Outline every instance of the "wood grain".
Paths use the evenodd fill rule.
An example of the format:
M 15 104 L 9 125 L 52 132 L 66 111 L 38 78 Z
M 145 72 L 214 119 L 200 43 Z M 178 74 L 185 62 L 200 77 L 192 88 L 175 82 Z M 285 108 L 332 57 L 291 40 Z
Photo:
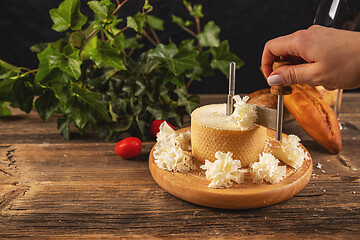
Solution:
M 133 160 L 125 160 L 116 156 L 113 151 L 115 143 L 103 143 L 90 131 L 83 135 L 74 135 L 71 141 L 66 141 L 57 133 L 55 119 L 44 124 L 33 112 L 29 115 L 18 112 L 12 117 L 0 120 L 0 239 L 18 238 L 29 239 L 110 239 L 133 238 L 145 239 L 150 238 L 169 239 L 173 238 L 194 239 L 213 239 L 217 238 L 238 239 L 357 239 L 360 234 L 360 197 L 360 131 L 360 93 L 344 93 L 341 122 L 346 122 L 347 130 L 342 131 L 343 148 L 339 155 L 331 155 L 308 136 L 294 120 L 284 125 L 284 133 L 299 135 L 312 157 L 314 165 L 312 178 L 305 189 L 287 201 L 264 208 L 245 210 L 227 210 L 204 207 L 186 202 L 173 196 L 162 189 L 152 179 L 148 166 L 148 155 L 154 143 L 144 143 L 141 156 Z M 215 96 L 201 96 L 202 104 L 220 102 L 224 102 L 224 94 Z M 321 169 L 317 168 L 318 163 L 322 165 Z

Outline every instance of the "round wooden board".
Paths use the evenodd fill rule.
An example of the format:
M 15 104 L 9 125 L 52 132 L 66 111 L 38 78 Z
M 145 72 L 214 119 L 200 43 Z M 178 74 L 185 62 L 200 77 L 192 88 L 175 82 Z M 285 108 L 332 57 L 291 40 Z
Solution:
M 249 181 L 245 183 L 239 184 L 234 183 L 230 188 L 222 189 L 215 189 L 207 187 L 211 181 L 198 174 L 190 173 L 186 173 L 170 172 L 159 168 L 154 161 L 153 153 L 156 143 L 152 149 L 149 156 L 149 168 L 153 178 L 157 183 L 161 187 L 166 191 L 175 196 L 186 201 L 200 205 L 214 208 L 235 209 L 245 209 L 263 207 L 279 203 L 288 199 L 300 192 L 308 183 L 311 177 L 312 169 L 312 159 L 306 160 L 300 168 L 295 172 L 288 173 L 285 179 L 279 183 L 275 184 L 270 184 L 265 182 L 261 184 L 255 184 Z M 274 131 L 268 129 L 268 137 L 274 137 Z M 189 128 L 184 128 L 177 131 L 183 132 L 191 129 Z M 303 147 L 306 152 L 308 151 Z

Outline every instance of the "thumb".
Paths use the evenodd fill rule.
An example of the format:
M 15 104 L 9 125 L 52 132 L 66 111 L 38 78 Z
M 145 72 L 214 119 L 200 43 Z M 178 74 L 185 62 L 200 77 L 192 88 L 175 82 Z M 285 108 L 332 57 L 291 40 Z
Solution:
M 304 84 L 306 83 L 310 85 L 314 85 L 315 84 L 311 82 L 314 80 L 313 75 L 314 70 L 312 64 L 310 63 L 304 63 L 306 64 L 290 65 L 286 65 L 279 68 L 272 72 L 268 78 L 267 79 L 268 84 L 271 86 L 278 86 L 282 85 L 286 86 L 298 84 Z

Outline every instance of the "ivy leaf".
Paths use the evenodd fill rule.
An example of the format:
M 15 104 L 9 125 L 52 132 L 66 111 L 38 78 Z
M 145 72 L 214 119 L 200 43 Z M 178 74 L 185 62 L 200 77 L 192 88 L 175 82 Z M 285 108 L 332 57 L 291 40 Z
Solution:
M 54 84 L 59 84 L 66 85 L 72 82 L 74 78 L 70 75 L 68 73 L 64 72 L 58 68 L 55 68 L 51 70 L 41 81 L 35 83 L 38 83 L 45 86 L 52 87 L 53 87 Z
M 81 27 L 86 23 L 87 19 L 87 17 L 83 15 L 80 11 L 80 1 L 78 0 L 65 0 L 61 3 L 60 3 L 59 7 L 55 9 L 51 9 L 49 12 L 52 20 L 54 23 L 52 27 L 55 31 L 61 32 L 66 31 L 69 27 L 73 30 L 81 30 Z
M 84 37 L 81 33 L 77 32 L 72 32 L 70 36 L 68 41 L 69 43 L 70 44 L 76 48 L 81 48 L 82 45 L 84 41 Z
M 199 71 L 199 74 L 202 76 L 207 77 L 212 76 L 214 75 L 212 71 L 211 65 L 209 64 L 210 54 L 211 52 L 209 51 L 211 50 L 201 51 L 197 58 L 198 62 L 199 62 L 201 67 L 201 71 Z
M 236 64 L 236 68 L 239 68 L 244 65 L 244 62 L 234 54 L 230 52 L 229 48 L 229 44 L 227 40 L 225 40 L 216 48 L 211 48 L 210 50 L 213 56 L 213 60 L 211 62 L 211 67 L 214 69 L 218 69 L 224 74 L 228 77 L 229 71 L 229 63 L 233 60 Z
M 37 73 L 36 71 L 35 80 L 36 82 L 40 82 L 46 75 L 50 73 L 51 69 L 49 67 L 49 62 L 48 55 L 50 55 L 54 53 L 56 53 L 56 51 L 52 46 L 48 45 L 45 50 L 38 54 L 37 55 L 39 61 L 39 65 Z
M 93 49 L 90 53 L 90 59 L 94 61 L 96 65 L 100 68 L 106 65 L 109 65 L 119 70 L 126 70 L 126 68 L 120 56 L 120 52 L 115 48 L 110 45 L 109 43 L 101 41 L 99 41 L 98 44 L 97 48 Z
M 66 37 L 66 39 L 60 39 L 54 42 L 51 42 L 50 45 L 54 48 L 58 50 L 60 52 L 62 52 L 65 46 L 68 45 L 68 40 L 65 40 L 69 37 Z
M 155 119 L 164 119 L 166 118 L 165 113 L 161 107 L 157 104 L 154 104 L 147 106 L 146 109 L 154 118 Z
M 4 101 L 9 102 L 14 106 L 18 107 L 23 111 L 27 113 L 31 111 L 33 103 L 34 95 L 34 91 L 33 82 L 29 75 L 30 74 L 21 74 L 23 75 L 16 76 L 9 78 L 0 81 L 0 101 Z
M 153 7 L 149 4 L 148 0 L 145 0 L 145 2 L 142 9 L 143 12 L 148 11 L 146 10 L 152 11 Z
M 114 45 L 119 49 L 117 50 L 121 51 L 125 49 L 124 45 L 125 37 L 123 33 L 120 33 L 119 35 L 114 38 Z
M 111 15 L 111 14 L 115 9 L 115 5 L 109 0 L 103 0 L 101 1 L 89 1 L 88 4 L 94 13 L 94 19 L 97 20 L 102 20 L 106 18 Z
M 91 90 L 97 91 L 108 87 L 107 85 L 110 80 L 110 79 L 119 71 L 110 66 L 107 65 L 99 69 L 98 68 L 90 78 L 86 79 L 86 82 L 85 82 L 90 89 Z
M 181 51 L 185 50 L 186 51 L 192 51 L 196 50 L 196 46 L 194 46 L 194 44 L 195 40 L 193 39 L 185 39 L 187 40 L 183 40 L 179 45 L 178 50 Z
M 13 84 L 12 90 L 14 98 L 16 98 L 16 102 L 21 110 L 27 113 L 31 111 L 33 104 L 34 93 L 32 85 L 28 76 L 24 76 L 26 77 L 20 77 L 15 80 Z
M 220 32 L 220 28 L 213 22 L 215 21 L 209 21 L 204 27 L 203 31 L 197 35 L 200 45 L 204 47 L 215 47 L 219 46 L 220 42 L 219 38 L 218 36 Z
M 32 45 L 30 48 L 31 51 L 35 53 L 40 53 L 45 50 L 48 47 L 49 43 L 47 42 L 43 42 L 45 43 L 40 43 Z
M 57 120 L 58 132 L 61 134 L 68 140 L 70 139 L 70 119 L 68 119 L 65 115 L 65 118 L 58 118 Z
M 173 43 L 171 43 L 167 45 L 159 44 L 158 45 L 155 49 L 151 50 L 149 54 L 147 55 L 151 58 L 154 58 L 166 63 L 167 60 L 171 59 L 175 56 L 178 51 L 176 45 Z
M 6 69 L 10 70 L 14 72 L 20 72 L 20 69 L 17 67 L 6 62 L 2 60 L 0 60 L 0 69 Z
M 58 109 L 60 113 L 65 113 L 69 107 L 69 104 L 71 99 L 74 94 L 74 93 L 71 86 L 72 82 L 67 84 L 61 83 L 53 83 L 51 87 L 56 97 L 59 101 L 59 109 Z
M 39 67 L 37 72 L 35 76 L 35 81 L 43 83 L 48 80 L 51 81 L 51 78 L 57 77 L 57 74 L 52 73 L 50 80 L 48 75 L 54 70 L 52 69 L 58 68 L 62 71 L 77 79 L 81 73 L 80 64 L 81 66 L 81 61 L 79 57 L 79 50 L 75 48 L 71 45 L 67 45 L 64 49 L 64 53 L 60 53 L 58 49 L 51 46 L 53 45 L 49 45 L 46 49 L 38 55 L 39 62 Z M 66 75 L 65 79 L 69 79 Z M 47 78 L 46 80 L 43 78 Z
M 71 45 L 69 44 L 64 48 L 64 52 L 62 53 L 59 52 L 55 50 L 55 51 L 49 54 L 48 55 L 48 59 L 49 69 L 52 69 L 57 67 L 61 69 L 62 71 L 67 73 L 77 79 L 79 78 L 81 74 L 81 70 L 80 66 L 82 62 L 80 59 L 79 54 L 79 50 L 75 48 Z
M 135 90 L 134 96 L 138 97 L 143 95 L 147 93 L 146 90 L 147 90 L 147 86 L 141 81 L 139 81 L 139 80 L 135 82 L 137 86 L 136 87 L 136 92 Z
M 54 48 L 60 50 L 58 51 L 62 51 L 65 46 L 67 45 L 67 41 L 64 39 L 60 39 L 54 42 L 45 42 L 36 44 L 31 46 L 30 49 L 32 52 L 37 53 L 41 53 L 43 51 L 50 45 Z
M 135 14 L 134 17 L 129 16 L 128 18 L 127 16 L 127 27 L 134 29 L 136 32 L 141 33 L 142 33 L 143 28 L 145 21 L 145 16 L 144 16 L 139 12 Z
M 113 98 L 111 103 L 114 109 L 116 108 L 117 112 L 123 113 L 126 112 L 127 106 L 127 101 L 121 98 Z M 120 116 L 123 114 L 118 114 L 118 116 Z
M 73 120 L 75 125 L 82 133 L 85 127 L 89 123 L 95 124 L 96 122 L 107 121 L 111 122 L 111 120 L 106 107 L 99 99 L 99 94 L 91 91 L 87 89 L 79 87 L 77 84 L 72 87 L 74 94 L 69 101 L 69 107 L 65 113 Z
M 186 88 L 182 87 L 178 87 L 173 91 L 177 94 L 178 98 L 178 103 L 180 106 L 184 106 L 187 113 L 187 114 L 191 115 L 192 111 L 196 108 L 198 107 L 200 99 L 199 96 L 195 95 L 191 95 L 193 96 L 189 97 Z
M 176 77 L 173 73 L 167 72 L 169 73 L 165 74 L 164 78 L 163 78 L 165 82 L 169 82 L 177 86 L 184 86 L 184 78 L 183 78 L 180 76 Z
M 81 51 L 81 56 L 80 56 L 83 61 L 86 60 L 90 59 L 90 52 L 96 48 L 97 46 L 98 39 L 97 36 L 93 36 L 93 37 L 89 39 L 82 52 Z
M 4 101 L 11 102 L 11 104 L 19 108 L 23 111 L 27 113 L 31 111 L 33 103 L 34 93 L 33 84 L 32 80 L 27 73 L 22 75 L 16 76 L 9 78 L 0 81 L 0 101 Z
M 149 74 L 154 70 L 155 70 L 158 65 L 161 64 L 158 60 L 154 59 L 149 57 L 148 54 L 145 54 L 144 59 L 142 59 L 142 63 L 140 67 L 138 68 L 140 73 L 145 74 L 145 75 Z
M 186 76 L 187 78 L 196 80 L 201 81 L 201 77 L 206 77 L 213 76 L 213 72 L 211 67 L 209 63 L 210 55 L 211 53 L 209 48 L 208 50 L 200 52 L 196 59 L 198 61 L 199 65 L 194 67 L 191 72 L 186 74 Z
M 175 44 L 174 43 L 170 43 L 170 44 L 166 46 L 162 44 L 159 44 L 154 50 L 150 51 L 152 52 L 148 55 L 157 59 L 166 64 L 169 69 L 175 76 L 179 76 L 182 73 L 187 69 L 190 69 L 197 65 L 198 65 L 198 63 L 195 58 L 196 58 L 199 53 L 197 50 L 191 51 L 178 51 Z
M 169 69 L 175 76 L 179 76 L 184 70 L 193 68 L 194 67 L 199 65 L 197 61 L 196 62 L 196 58 L 199 52 L 197 51 L 182 51 L 177 54 L 169 61 L 167 63 Z
M 139 116 L 139 114 L 136 114 L 135 117 L 136 126 L 138 133 L 138 134 L 141 138 L 146 140 L 147 138 L 146 139 L 146 134 L 148 127 L 147 129 L 147 125 L 144 119 Z
M 141 44 L 139 44 L 136 37 L 132 37 L 134 38 L 128 38 L 124 39 L 124 49 L 132 49 L 141 48 L 145 45 Z
M 69 43 L 64 49 L 64 53 L 67 61 L 60 65 L 60 69 L 74 77 L 76 79 L 78 79 L 80 77 L 81 73 L 81 69 L 80 67 L 82 62 L 79 55 L 79 50 L 75 48 L 71 45 Z
M 193 6 L 193 10 L 190 14 L 191 16 L 195 16 L 201 18 L 203 17 L 202 9 L 202 5 L 200 4 L 196 4 Z
M 58 99 L 55 95 L 54 91 L 51 89 L 46 89 L 44 93 L 36 99 L 35 103 L 35 107 L 39 115 L 43 121 L 47 121 L 57 109 L 59 104 L 59 100 Z
M 154 29 L 162 31 L 164 30 L 164 20 L 163 20 L 152 15 L 147 14 L 146 17 L 147 20 L 149 25 Z
M 185 21 L 181 18 L 174 15 L 172 15 L 172 21 L 180 27 L 187 27 L 193 24 L 194 23 L 188 20 Z
M 17 78 L 17 76 L 15 79 L 11 78 L 4 79 L 3 81 L 0 81 L 0 101 L 6 101 L 10 102 L 14 101 L 13 88 L 15 82 Z
M 183 4 L 187 9 L 191 9 L 192 7 L 190 2 L 185 0 L 183 0 Z
M 128 131 L 133 123 L 133 116 L 132 116 L 128 114 L 122 114 L 122 115 L 118 117 L 117 122 L 107 123 L 101 123 L 93 125 L 95 131 L 99 137 L 105 141 L 109 141 L 112 136 L 115 132 L 121 132 Z
M 0 101 L 0 117 L 9 116 L 11 116 L 11 111 L 7 106 L 7 102 L 3 101 Z
M 0 79 L 4 79 L 10 77 L 18 75 L 20 73 L 20 69 L 19 68 L 4 61 L 0 60 Z
M 132 116 L 128 114 L 124 114 L 124 115 L 119 116 L 116 123 L 111 123 L 114 131 L 116 131 L 120 132 L 128 130 L 131 126 L 133 122 L 133 116 Z
M 131 49 L 142 48 L 143 46 L 143 44 L 139 44 L 136 37 L 130 38 L 125 38 L 124 33 L 123 35 L 122 33 L 115 37 L 114 42 L 115 46 L 121 51 L 125 49 Z

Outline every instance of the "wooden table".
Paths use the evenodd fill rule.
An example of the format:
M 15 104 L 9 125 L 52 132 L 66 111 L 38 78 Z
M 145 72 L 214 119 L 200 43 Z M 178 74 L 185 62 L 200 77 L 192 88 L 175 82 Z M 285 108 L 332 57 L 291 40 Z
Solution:
M 343 139 L 343 149 L 339 155 L 331 155 L 305 134 L 296 121 L 286 122 L 283 132 L 296 134 L 301 138 L 304 145 L 311 153 L 314 164 L 313 176 L 308 185 L 304 190 L 292 198 L 279 204 L 259 209 L 239 210 L 229 210 L 213 209 L 192 204 L 172 196 L 159 187 L 151 177 L 148 167 L 148 154 L 154 142 L 144 143 L 141 156 L 134 160 L 124 160 L 114 154 L 115 143 L 103 143 L 90 133 L 83 135 L 74 134 L 72 141 L 66 141 L 57 132 L 55 120 L 43 123 L 35 113 L 27 115 L 16 110 L 13 117 L 0 119 L 0 238 L 36 238 L 66 239 L 121 238 L 125 237 L 140 238 L 196 238 L 203 239 L 212 238 L 261 239 L 265 238 L 276 239 L 360 239 L 360 130 L 360 93 L 345 93 L 340 121 L 348 123 L 342 133 Z M 217 95 L 202 95 L 202 104 L 224 102 L 226 97 Z M 322 168 L 317 168 L 318 164 L 322 164 Z

